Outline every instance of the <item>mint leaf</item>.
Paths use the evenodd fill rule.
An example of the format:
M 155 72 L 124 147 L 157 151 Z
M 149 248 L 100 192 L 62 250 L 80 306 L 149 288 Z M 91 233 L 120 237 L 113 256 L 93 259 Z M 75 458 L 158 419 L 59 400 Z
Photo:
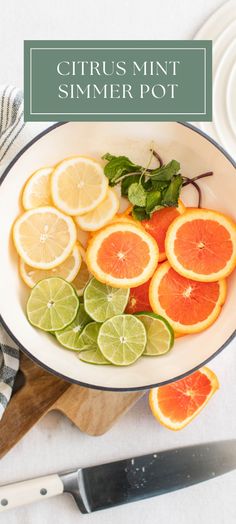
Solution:
M 155 180 L 164 182 L 171 181 L 171 180 L 175 174 L 176 175 L 180 169 L 180 164 L 177 160 L 173 160 L 167 164 L 162 166 L 156 170 L 152 172 L 151 177 L 153 182 Z
M 169 186 L 165 192 L 162 198 L 161 204 L 166 207 L 177 207 L 178 205 L 178 201 L 183 182 L 182 175 L 178 175 L 174 177 Z
M 149 213 L 153 212 L 156 208 L 158 205 L 159 207 L 162 199 L 162 193 L 159 191 L 149 191 L 148 193 L 147 191 L 146 204 L 146 212 Z
M 156 180 L 149 179 L 149 180 L 151 183 L 151 190 L 155 190 L 162 191 L 168 188 L 169 184 L 169 182 L 167 182 Z
M 127 174 L 134 172 L 140 171 L 142 168 L 132 162 L 125 156 L 116 156 L 109 154 L 111 153 L 106 153 L 102 158 L 109 161 L 104 168 L 104 172 L 108 179 L 111 186 L 116 185 L 118 179 Z
M 164 206 L 162 205 L 157 205 L 152 209 L 151 216 L 155 211 L 159 211 L 159 210 L 164 208 Z
M 145 207 L 146 204 L 147 194 L 146 190 L 144 189 L 142 185 L 136 182 L 137 183 L 133 183 L 129 186 L 128 193 L 128 198 L 130 202 L 134 205 L 140 206 L 141 207 Z
M 129 196 L 128 195 L 128 190 L 131 184 L 132 184 L 135 182 L 139 182 L 140 178 L 141 175 L 131 174 L 130 176 L 126 175 L 128 176 L 122 180 L 121 185 L 121 195 L 125 197 Z
M 179 196 L 183 182 L 182 176 L 179 174 L 180 166 L 179 162 L 175 160 L 170 161 L 170 162 L 155 169 L 144 168 L 134 163 L 126 156 L 117 156 L 107 153 L 102 158 L 108 162 L 103 170 L 109 181 L 109 185 L 112 186 L 121 183 L 121 192 L 122 196 L 127 197 L 134 206 L 132 212 L 134 218 L 138 220 L 148 219 L 153 212 L 164 207 L 178 206 L 178 202 Z
M 141 221 L 150 218 L 150 215 L 146 213 L 146 211 L 144 207 L 134 206 L 132 211 L 132 215 L 134 219 Z

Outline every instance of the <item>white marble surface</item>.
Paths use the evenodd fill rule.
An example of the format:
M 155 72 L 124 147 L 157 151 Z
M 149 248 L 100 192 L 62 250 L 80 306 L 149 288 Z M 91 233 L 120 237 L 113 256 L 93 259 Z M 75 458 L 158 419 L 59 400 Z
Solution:
M 218 375 L 221 387 L 202 414 L 188 427 L 179 433 L 173 433 L 160 426 L 152 417 L 145 397 L 104 436 L 93 438 L 79 432 L 67 419 L 56 413 L 46 416 L 0 463 L 0 484 L 47 473 L 69 469 L 78 465 L 84 466 L 183 445 L 221 439 L 236 438 L 235 400 L 236 396 L 236 340 L 209 365 Z M 23 39 L 176 39 L 192 38 L 205 19 L 221 4 L 221 0 L 200 0 L 196 2 L 169 0 L 147 0 L 140 2 L 133 0 L 114 1 L 110 0 L 69 0 L 66 4 L 60 0 L 20 0 L 8 0 L 1 9 L 0 30 L 0 67 L 2 83 L 22 84 L 22 53 Z M 66 524 L 77 524 L 79 518 L 83 522 L 101 524 L 117 524 L 121 521 L 131 524 L 198 524 L 200 520 L 209 524 L 234 524 L 236 519 L 235 493 L 236 473 L 231 473 L 223 477 L 175 493 L 87 516 L 79 515 L 72 499 L 66 495 L 1 515 L 1 523 L 6 524 Z

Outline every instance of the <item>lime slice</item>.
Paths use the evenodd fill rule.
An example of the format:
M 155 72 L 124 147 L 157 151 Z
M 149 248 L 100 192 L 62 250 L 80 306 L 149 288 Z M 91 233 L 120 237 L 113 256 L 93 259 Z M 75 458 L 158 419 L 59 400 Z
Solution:
M 80 360 L 88 363 L 95 364 L 110 364 L 104 357 L 101 352 L 97 344 L 98 333 L 101 325 L 95 322 L 91 323 L 86 325 L 83 331 L 80 336 L 80 349 L 81 351 L 79 355 Z
M 166 353 L 170 350 L 173 345 L 174 341 L 174 334 L 173 330 L 165 318 L 150 312 L 141 312 L 136 314 L 140 320 L 141 320 L 145 327 L 147 335 L 147 344 L 143 355 L 151 356 L 155 356 L 162 355 Z
M 73 350 L 78 350 L 78 341 L 81 333 L 83 329 L 91 320 L 89 316 L 85 311 L 83 303 L 80 306 L 76 316 L 72 323 L 65 328 L 61 331 L 57 331 L 55 334 L 57 339 L 65 348 Z
M 82 351 L 79 355 L 79 359 L 87 363 L 98 365 L 110 365 L 110 362 L 107 361 L 102 354 L 98 346 L 96 350 L 94 349 Z
M 99 330 L 98 339 L 98 345 L 105 358 L 115 365 L 124 366 L 134 363 L 144 352 L 146 344 L 146 331 L 142 322 L 136 316 L 124 314 L 126 315 L 117 315 L 103 323 Z
M 66 281 L 58 277 L 50 277 L 38 282 L 32 290 L 27 303 L 27 315 L 30 323 L 35 326 L 45 331 L 55 331 L 63 329 L 73 321 L 77 313 L 79 306 L 79 300 L 73 287 Z
M 94 278 L 92 278 L 87 285 L 84 292 L 84 300 L 85 308 L 87 312 L 95 321 L 99 322 L 103 322 L 108 319 L 112 317 L 123 313 L 127 304 L 129 296 L 129 289 L 124 289 L 114 288 L 108 285 L 103 284 Z

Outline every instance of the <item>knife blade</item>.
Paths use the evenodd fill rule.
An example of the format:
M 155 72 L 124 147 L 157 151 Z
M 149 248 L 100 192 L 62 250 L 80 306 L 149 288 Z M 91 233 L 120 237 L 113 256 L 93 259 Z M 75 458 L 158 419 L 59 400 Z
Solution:
M 236 469 L 236 440 L 226 440 L 168 450 L 100 465 L 82 468 L 67 472 L 48 476 L 0 487 L 0 511 L 7 509 L 66 492 L 72 494 L 81 512 L 88 513 L 160 495 L 188 487 L 201 482 L 209 480 Z

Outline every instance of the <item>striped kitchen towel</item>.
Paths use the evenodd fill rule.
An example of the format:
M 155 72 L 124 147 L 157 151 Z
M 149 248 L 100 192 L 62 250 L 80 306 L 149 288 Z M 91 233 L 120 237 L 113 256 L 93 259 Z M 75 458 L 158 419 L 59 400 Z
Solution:
M 22 148 L 37 134 L 49 124 L 41 123 L 25 123 L 23 116 L 23 96 L 22 91 L 12 86 L 0 86 L 0 177 L 9 163 Z M 19 367 L 19 350 L 15 344 L 6 333 L 2 326 L 0 326 L 0 420 L 11 396 L 13 384 Z

